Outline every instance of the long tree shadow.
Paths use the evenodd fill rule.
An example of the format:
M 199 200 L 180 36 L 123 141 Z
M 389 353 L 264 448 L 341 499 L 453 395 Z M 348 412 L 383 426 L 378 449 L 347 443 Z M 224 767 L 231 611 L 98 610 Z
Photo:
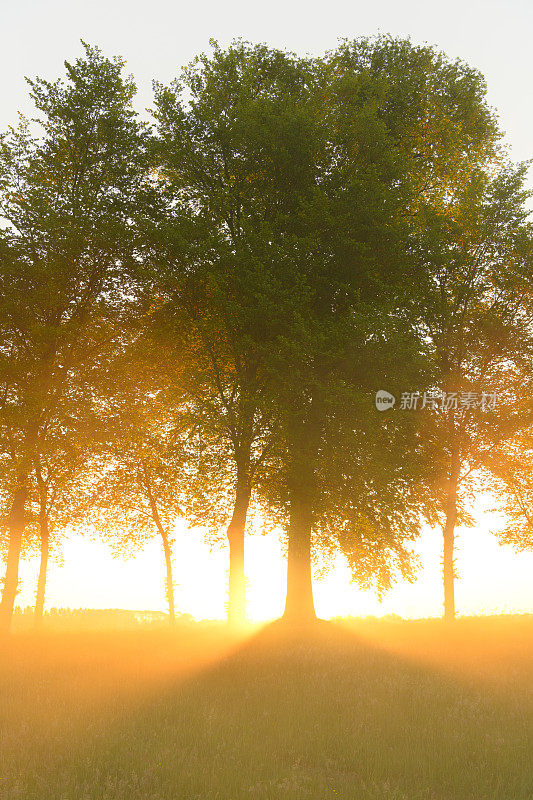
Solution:
M 25 775 L 4 779 L 4 797 L 64 800 L 142 800 L 274 798 L 331 798 L 418 800 L 530 800 L 533 795 L 533 707 L 530 682 L 520 670 L 499 683 L 483 680 L 476 674 L 441 668 L 439 663 L 421 657 L 420 646 L 414 653 L 391 651 L 357 631 L 330 623 L 321 623 L 306 631 L 295 631 L 277 623 L 266 627 L 215 662 L 185 677 L 169 672 L 166 678 L 108 714 L 96 714 L 72 731 L 71 742 L 42 747 L 39 758 L 25 757 Z M 432 635 L 445 650 L 446 630 L 437 627 Z

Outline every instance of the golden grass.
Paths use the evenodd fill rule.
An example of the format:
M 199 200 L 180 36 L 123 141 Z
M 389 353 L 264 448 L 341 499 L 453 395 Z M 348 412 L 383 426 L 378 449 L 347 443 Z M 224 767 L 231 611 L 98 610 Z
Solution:
M 250 631 L 247 639 L 228 634 L 223 626 L 187 626 L 171 632 L 145 629 L 131 632 L 18 634 L 2 644 L 0 660 L 0 797 L 4 800 L 239 800 L 352 798 L 356 800 L 522 800 L 533 799 L 533 617 L 461 619 L 453 627 L 436 620 L 406 622 L 367 620 L 321 623 L 307 631 L 292 631 L 278 624 Z

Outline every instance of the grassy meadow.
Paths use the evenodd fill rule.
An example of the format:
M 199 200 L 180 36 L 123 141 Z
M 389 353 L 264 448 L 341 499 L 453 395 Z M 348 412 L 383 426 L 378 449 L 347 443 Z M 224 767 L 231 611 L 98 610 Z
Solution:
M 172 632 L 149 626 L 129 631 L 17 633 L 0 643 L 0 799 L 7 800 L 279 800 L 346 798 L 353 800 L 531 800 L 533 793 L 533 616 L 460 619 L 450 627 L 438 620 L 409 621 L 369 620 L 318 623 L 312 630 L 295 632 L 277 623 L 236 636 L 228 634 L 224 626 L 184 625 Z

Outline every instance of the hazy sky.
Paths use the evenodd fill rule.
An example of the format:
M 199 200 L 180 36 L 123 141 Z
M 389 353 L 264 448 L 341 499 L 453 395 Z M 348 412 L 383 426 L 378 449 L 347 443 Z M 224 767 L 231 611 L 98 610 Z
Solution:
M 16 120 L 17 110 L 31 114 L 24 75 L 53 79 L 63 73 L 62 61 L 74 59 L 80 52 L 79 38 L 100 46 L 107 55 L 123 55 L 139 86 L 138 108 L 150 106 L 152 78 L 167 82 L 215 37 L 223 46 L 238 37 L 305 53 L 319 53 L 334 47 L 339 38 L 382 32 L 411 37 L 415 43 L 428 42 L 480 69 L 487 79 L 490 103 L 497 109 L 515 160 L 533 156 L 533 117 L 531 51 L 533 28 L 533 4 L 524 0 L 469 0 L 440 3 L 393 0 L 366 2 L 272 0 L 266 3 L 193 0 L 186 2 L 123 0 L 2 0 L 0 36 L 0 78 L 1 84 L 0 131 Z M 66 547 L 64 566 L 52 567 L 49 601 L 52 605 L 88 606 L 165 607 L 159 580 L 162 567 L 158 544 L 125 565 L 118 566 L 105 546 L 74 538 Z M 463 611 L 533 609 L 531 586 L 533 554 L 515 555 L 489 535 L 495 518 L 481 515 L 477 529 L 459 535 L 458 566 L 463 578 L 458 584 L 458 607 Z M 223 614 L 227 553 L 209 554 L 198 533 L 181 532 L 176 560 L 178 608 L 206 617 Z M 257 617 L 280 613 L 284 589 L 284 559 L 274 538 L 259 537 L 250 549 L 249 567 L 252 614 Z M 412 615 L 441 613 L 440 537 L 427 531 L 419 546 L 426 566 L 415 586 L 399 586 L 380 610 Z M 351 588 L 342 566 L 316 589 L 319 612 L 324 614 L 380 612 L 375 600 Z M 23 569 L 22 603 L 31 603 L 34 595 L 36 562 Z M 205 592 L 206 579 L 211 591 Z
M 199 52 L 208 48 L 211 36 L 226 45 L 236 36 L 304 53 L 320 53 L 334 46 L 339 38 L 382 32 L 411 37 L 414 42 L 435 44 L 450 56 L 463 58 L 483 72 L 487 79 L 490 103 L 498 109 L 516 159 L 529 158 L 533 153 L 530 131 L 533 126 L 531 48 L 533 29 L 533 4 L 528 0 L 467 0 L 442 3 L 393 0 L 354 1 L 330 0 L 272 0 L 262 3 L 231 0 L 174 2 L 167 0 L 90 0 L 1 0 L 0 69 L 2 88 L 0 115 L 0 130 L 13 122 L 19 109 L 27 110 L 24 75 L 53 78 L 61 73 L 63 60 L 73 58 L 80 53 L 79 38 L 98 45 L 108 54 L 119 54 L 125 57 L 139 87 L 139 106 L 150 105 L 152 78 L 168 81 Z

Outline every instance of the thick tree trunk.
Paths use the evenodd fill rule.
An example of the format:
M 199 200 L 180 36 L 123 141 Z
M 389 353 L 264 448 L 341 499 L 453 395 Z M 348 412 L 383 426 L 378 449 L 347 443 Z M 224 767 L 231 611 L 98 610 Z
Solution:
M 444 618 L 449 621 L 454 621 L 456 612 L 455 605 L 455 530 L 457 519 L 457 496 L 460 466 L 460 460 L 458 455 L 454 454 L 448 482 L 445 503 L 445 523 L 443 527 L 443 577 L 444 599 Z
M 311 549 L 314 505 L 317 491 L 316 469 L 322 429 L 321 408 L 314 397 L 309 402 L 305 418 L 293 420 L 288 429 L 288 442 L 290 450 L 291 462 L 288 478 L 289 482 L 290 515 L 288 537 L 287 587 L 284 619 L 292 624 L 303 625 L 316 620 L 312 584 Z
M 297 490 L 293 490 L 291 498 L 291 506 L 288 539 L 287 588 L 284 618 L 291 623 L 302 625 L 315 620 L 316 616 L 314 605 L 312 582 L 311 553 L 312 521 L 312 509 L 309 497 L 300 497 Z
M 245 580 L 245 562 L 244 558 L 245 536 L 245 529 L 251 493 L 250 484 L 246 473 L 237 478 L 235 503 L 232 518 L 227 530 L 227 536 L 229 544 L 230 556 L 228 598 L 228 624 L 237 627 L 245 623 L 246 615 Z
M 28 494 L 27 481 L 27 474 L 20 477 L 19 484 L 15 490 L 8 520 L 9 544 L 2 598 L 0 606 L 0 632 L 6 632 L 10 630 L 18 585 L 19 573 L 19 565 L 22 537 L 24 532 L 26 503 Z
M 37 417 L 29 423 L 24 442 L 23 456 L 19 465 L 17 479 L 7 525 L 9 540 L 8 553 L 3 586 L 2 599 L 0 605 L 0 632 L 10 632 L 16 595 L 18 590 L 19 572 L 19 567 L 22 539 L 26 523 L 26 505 L 29 493 L 28 481 L 36 445 L 39 422 Z
M 35 609 L 35 627 L 39 629 L 42 628 L 44 609 L 49 553 L 49 536 L 48 521 L 46 513 L 41 512 L 40 517 L 40 563 L 37 587 Z

